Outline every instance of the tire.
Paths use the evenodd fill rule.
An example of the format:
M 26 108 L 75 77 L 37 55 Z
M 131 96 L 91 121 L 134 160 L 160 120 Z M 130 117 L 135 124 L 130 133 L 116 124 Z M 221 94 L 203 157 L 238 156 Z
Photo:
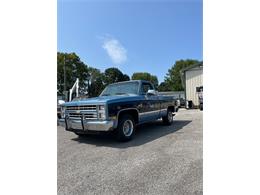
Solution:
M 203 104 L 199 104 L 201 105 L 199 106 L 201 111 L 203 111 Z
M 169 108 L 167 111 L 167 115 L 164 117 L 162 117 L 163 123 L 166 125 L 171 125 L 173 122 L 173 117 L 172 112 Z
M 118 126 L 116 130 L 116 137 L 118 141 L 128 141 L 132 139 L 134 135 L 136 126 L 134 118 L 130 115 L 129 114 L 125 114 L 119 118 L 119 121 Z

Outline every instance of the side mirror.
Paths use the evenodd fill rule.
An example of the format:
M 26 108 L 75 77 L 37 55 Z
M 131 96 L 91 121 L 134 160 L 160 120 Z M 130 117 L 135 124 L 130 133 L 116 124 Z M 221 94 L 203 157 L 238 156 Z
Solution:
M 147 95 L 157 95 L 157 92 L 154 90 L 148 90 Z
M 60 105 L 65 103 L 65 101 L 63 100 L 58 100 L 58 104 Z

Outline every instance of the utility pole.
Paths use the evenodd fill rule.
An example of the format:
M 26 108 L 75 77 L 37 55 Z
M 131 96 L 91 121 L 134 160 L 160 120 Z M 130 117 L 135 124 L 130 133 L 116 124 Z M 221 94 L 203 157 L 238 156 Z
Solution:
M 66 73 L 65 62 L 66 58 L 65 57 L 65 53 L 64 56 L 64 91 L 63 89 L 64 93 L 63 91 L 65 98 L 65 102 L 67 98 L 66 95 Z

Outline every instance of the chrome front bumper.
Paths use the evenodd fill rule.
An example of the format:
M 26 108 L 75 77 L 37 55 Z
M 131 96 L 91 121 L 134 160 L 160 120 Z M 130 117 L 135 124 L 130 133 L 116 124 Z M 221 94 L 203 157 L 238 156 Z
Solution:
M 66 118 L 66 120 L 64 119 L 59 119 L 59 125 L 64 127 L 66 130 L 71 131 L 92 131 L 107 131 L 112 130 L 114 126 L 114 122 L 113 120 L 99 121 L 93 121 L 76 119 Z

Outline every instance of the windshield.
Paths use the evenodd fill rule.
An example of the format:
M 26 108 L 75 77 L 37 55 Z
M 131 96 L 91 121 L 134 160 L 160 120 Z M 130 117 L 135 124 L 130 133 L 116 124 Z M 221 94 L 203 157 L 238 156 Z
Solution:
M 120 83 L 109 85 L 107 86 L 101 94 L 101 96 L 110 96 L 117 95 L 134 94 L 138 94 L 138 87 L 139 83 L 137 82 L 126 82 L 124 83 Z

